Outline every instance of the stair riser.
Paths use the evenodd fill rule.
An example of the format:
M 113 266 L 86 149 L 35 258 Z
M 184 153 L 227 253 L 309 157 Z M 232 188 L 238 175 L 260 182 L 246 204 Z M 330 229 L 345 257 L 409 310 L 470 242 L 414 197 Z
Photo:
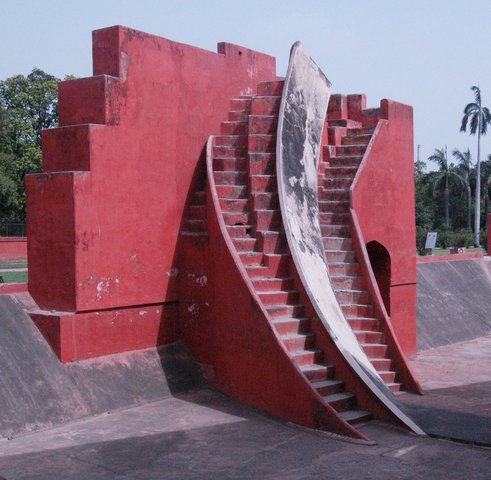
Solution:
M 299 296 L 298 292 L 275 291 L 277 292 L 258 292 L 260 298 L 264 305 L 270 306 L 290 304 L 297 304 Z
M 374 131 L 374 128 L 370 127 L 365 127 L 361 128 L 352 128 L 347 131 L 347 135 L 348 137 L 355 136 L 364 135 L 368 135 L 372 136 Z
M 254 251 L 257 243 L 256 239 L 243 239 L 235 238 L 237 239 L 233 239 L 233 242 L 235 247 L 238 252 L 250 252 Z
M 388 386 L 391 391 L 395 393 L 396 393 L 402 390 L 402 388 L 401 384 L 397 383 L 393 384 L 389 384 Z
M 275 291 L 282 290 L 292 290 L 294 287 L 294 283 L 293 279 L 271 278 L 266 278 L 262 279 L 257 279 L 253 281 L 254 286 L 257 292 Z
M 349 397 L 330 402 L 329 403 L 336 411 L 340 412 L 350 410 L 355 408 L 356 406 L 356 397 L 352 396 Z
M 351 128 L 358 128 L 362 126 L 360 122 L 354 120 L 346 119 L 337 119 L 333 120 L 329 119 L 328 121 L 328 125 L 331 126 L 337 126 Z
M 252 175 L 274 175 L 276 172 L 275 153 L 250 153 L 249 156 L 249 173 Z
M 276 176 L 270 175 L 251 175 L 249 178 L 251 192 L 277 192 L 277 183 Z
M 215 181 L 216 185 L 235 185 L 240 186 L 247 185 L 248 176 L 247 172 L 223 171 L 215 171 L 214 173 Z
M 218 197 L 221 198 L 234 199 L 241 198 L 245 198 L 248 192 L 248 186 L 220 185 L 216 185 L 216 189 Z
M 323 239 L 323 243 L 326 250 L 352 250 L 354 246 L 351 238 L 347 237 L 329 237 Z
M 325 386 L 318 388 L 316 388 L 316 391 L 322 396 L 324 396 L 342 392 L 345 391 L 345 386 L 344 382 L 337 382 L 332 385 Z
M 362 345 L 362 347 L 365 352 L 369 358 L 385 358 L 385 357 L 387 353 L 387 345 L 386 345 L 380 344 L 382 345 Z
M 232 225 L 230 226 L 238 225 L 242 226 L 249 225 L 250 223 L 250 215 L 246 213 L 235 213 L 223 212 L 223 218 L 226 225 Z
M 282 338 L 282 342 L 288 351 L 292 352 L 313 347 L 314 341 L 314 336 L 312 335 L 303 336 L 292 338 Z
M 264 258 L 264 264 L 267 266 L 271 276 L 276 277 L 283 277 L 288 276 L 291 258 L 289 255 L 273 254 L 269 254 L 265 253 Z
M 360 289 L 366 289 L 366 283 L 363 277 L 331 277 L 331 283 L 335 289 L 355 290 Z
M 362 343 L 368 343 L 372 344 L 379 343 L 383 343 L 384 337 L 382 333 L 378 331 L 355 331 L 355 335 L 359 342 Z
M 248 98 L 238 98 L 232 99 L 230 103 L 231 109 L 233 111 L 249 111 L 251 108 L 252 102 L 252 98 L 250 97 Z
M 394 383 L 396 378 L 396 372 L 379 372 L 379 374 L 384 382 L 387 383 Z
M 247 162 L 245 158 L 234 159 L 232 158 L 215 158 L 213 161 L 213 168 L 215 173 L 220 171 L 227 172 L 247 172 Z
M 285 305 L 281 306 L 270 306 L 266 308 L 270 316 L 273 318 L 289 316 L 291 317 L 300 316 L 304 314 L 304 307 L 300 305 Z
M 295 363 L 299 366 L 304 366 L 308 365 L 322 361 L 323 357 L 323 353 L 321 352 L 312 352 L 306 351 L 300 355 L 296 355 L 292 357 Z
M 251 115 L 277 115 L 279 111 L 281 100 L 281 96 L 259 96 L 255 97 L 251 107 Z
M 270 81 L 268 82 L 263 82 L 258 84 L 257 89 L 257 96 L 281 96 L 283 92 L 284 81 Z
M 249 116 L 249 134 L 261 134 L 276 135 L 277 130 L 278 120 L 277 116 Z
M 362 155 L 356 155 L 354 156 L 341 156 L 333 157 L 330 162 L 331 167 L 354 167 L 358 168 L 360 164 L 362 159 Z
M 358 166 L 350 167 L 344 165 L 339 167 L 329 166 L 325 168 L 324 173 L 325 177 L 328 178 L 347 177 L 354 178 L 358 169 Z
M 244 212 L 249 210 L 249 203 L 250 203 L 248 199 L 236 199 L 220 198 L 219 200 L 221 208 L 226 211 Z
M 205 220 L 199 219 L 191 220 L 189 219 L 184 221 L 183 230 L 183 231 L 190 232 L 206 232 L 207 230 L 207 223 Z
M 190 204 L 194 206 L 201 206 L 206 204 L 206 193 L 205 191 L 201 191 L 199 192 L 195 192 L 192 196 Z
M 390 359 L 381 358 L 379 359 L 372 359 L 371 361 L 373 365 L 377 371 L 387 371 L 391 370 L 392 366 L 392 360 Z
M 329 263 L 339 263 L 337 262 L 351 263 L 356 260 L 355 252 L 351 250 L 349 251 L 342 251 L 344 250 L 334 251 L 326 250 L 326 256 Z
M 204 205 L 191 205 L 189 208 L 189 219 L 195 219 L 206 220 L 206 206 Z
M 321 225 L 321 232 L 323 237 L 339 237 L 348 236 L 352 233 L 349 224 L 341 225 L 334 225 Z
M 363 330 L 367 331 L 370 330 L 377 331 L 379 327 L 378 320 L 374 319 L 354 318 L 352 319 L 348 319 L 349 324 L 353 330 Z
M 323 180 L 322 186 L 326 189 L 349 189 L 351 186 L 353 182 L 353 178 L 349 177 L 340 177 L 336 178 L 328 177 Z
M 340 201 L 336 201 L 332 199 L 327 201 L 320 199 L 319 204 L 319 209 L 321 213 L 344 213 L 349 212 L 349 200 Z
M 279 209 L 279 198 L 277 193 L 263 192 L 252 193 L 253 203 L 254 209 Z
M 252 253 L 248 252 L 247 254 L 240 254 L 240 258 L 243 265 L 245 266 L 260 265 L 262 261 L 263 255 L 260 253 Z
M 350 219 L 350 214 L 347 212 L 333 212 L 329 213 L 322 213 L 319 215 L 320 225 L 339 224 L 348 224 Z
M 272 210 L 256 210 L 256 229 L 260 231 L 269 230 L 278 230 L 282 223 L 281 212 Z
M 247 135 L 248 131 L 248 122 L 229 121 L 227 122 L 221 122 L 221 135 Z
M 363 317 L 369 317 L 373 316 L 373 307 L 369 305 L 342 305 L 341 308 L 345 315 L 352 317 L 358 316 Z
M 213 146 L 213 157 L 228 158 L 235 158 L 239 157 L 241 158 L 245 158 L 247 153 L 247 147 L 238 145 L 239 146 L 218 145 Z
M 319 190 L 318 195 L 320 202 L 327 201 L 334 202 L 338 201 L 349 202 L 350 196 L 350 190 L 337 190 L 331 189 L 327 190 L 320 186 Z M 326 211 L 325 209 L 321 211 Z
M 284 235 L 279 233 L 271 232 L 258 232 L 258 245 L 261 251 L 267 254 L 283 253 L 285 249 L 286 245 L 286 239 Z
M 337 291 L 336 289 L 335 294 L 338 301 L 341 305 L 355 304 L 360 305 L 367 305 L 370 300 L 368 293 L 365 291 L 358 292 L 356 291 Z
M 349 136 L 346 136 L 342 138 L 342 145 L 368 145 L 369 142 L 371 138 L 371 135 L 353 135 Z
M 336 156 L 363 156 L 364 153 L 366 149 L 366 146 L 362 145 L 345 145 L 341 146 L 336 146 Z
M 335 367 L 331 365 L 324 367 L 306 371 L 304 369 L 304 374 L 308 380 L 312 382 L 321 381 L 333 378 L 335 371 Z
M 274 325 L 279 335 L 284 335 L 300 333 L 305 333 L 310 331 L 310 319 L 301 320 L 291 319 L 291 321 L 285 322 L 275 322 Z
M 250 238 L 250 234 L 252 229 L 252 227 L 248 226 L 233 226 L 229 225 L 228 227 L 227 225 L 227 230 L 231 238 Z
M 239 111 L 229 111 L 228 114 L 228 120 L 231 121 L 248 121 L 249 113 L 248 111 L 243 111 L 237 110 Z
M 361 269 L 359 264 L 347 263 L 342 263 L 338 264 L 329 264 L 329 270 L 332 275 L 361 275 Z
M 245 148 L 247 145 L 247 135 L 234 135 L 222 135 L 215 137 L 215 146 L 231 146 Z
M 249 135 L 248 140 L 248 150 L 250 153 L 261 152 L 267 152 L 274 153 L 276 146 L 276 135 Z

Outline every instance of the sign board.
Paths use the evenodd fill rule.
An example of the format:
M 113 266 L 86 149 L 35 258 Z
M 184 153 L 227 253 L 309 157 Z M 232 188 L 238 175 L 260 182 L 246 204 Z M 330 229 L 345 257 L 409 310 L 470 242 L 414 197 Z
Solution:
M 428 231 L 425 245 L 425 249 L 434 249 L 436 245 L 437 233 L 438 232 L 429 232 Z

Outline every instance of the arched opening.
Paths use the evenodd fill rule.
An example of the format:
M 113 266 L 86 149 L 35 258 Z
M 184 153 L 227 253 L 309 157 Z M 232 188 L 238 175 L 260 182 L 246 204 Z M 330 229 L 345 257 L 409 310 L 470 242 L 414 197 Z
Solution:
M 366 246 L 370 261 L 381 295 L 383 301 L 388 314 L 390 315 L 390 294 L 391 272 L 391 262 L 390 255 L 385 247 L 377 241 L 371 241 Z

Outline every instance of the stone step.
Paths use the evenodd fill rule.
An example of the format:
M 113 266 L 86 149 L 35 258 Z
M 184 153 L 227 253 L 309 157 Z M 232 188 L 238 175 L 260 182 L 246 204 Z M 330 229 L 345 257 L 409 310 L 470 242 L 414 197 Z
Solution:
M 302 350 L 294 351 L 290 352 L 291 357 L 296 364 L 301 367 L 321 362 L 323 359 L 324 355 L 322 350 L 316 350 Z
M 249 178 L 251 192 L 255 193 L 260 192 L 277 192 L 277 179 L 276 175 L 250 175 Z
M 269 291 L 258 291 L 259 298 L 260 298 L 264 305 L 269 306 L 283 305 L 298 304 L 299 296 L 299 292 L 296 290 L 271 290 Z
M 388 348 L 386 344 L 381 344 L 375 343 L 377 344 L 365 343 L 360 343 L 360 345 L 363 349 L 369 358 L 373 358 L 377 359 L 386 357 Z
M 358 168 L 361 162 L 363 157 L 363 152 L 362 154 L 348 155 L 336 155 L 330 159 L 330 166 L 335 168 L 338 167 L 354 167 Z
M 268 313 L 271 317 L 283 317 L 287 316 L 296 317 L 300 317 L 304 316 L 305 312 L 304 306 L 301 304 L 286 304 L 284 305 L 269 305 L 265 306 Z
M 337 263 L 333 262 L 329 262 L 329 271 L 331 275 L 361 275 L 361 269 L 360 265 L 356 262 L 341 262 Z
M 274 153 L 276 148 L 276 134 L 250 134 L 248 137 L 248 153 L 256 153 L 267 152 Z
M 345 389 L 345 382 L 340 380 L 334 379 L 328 379 L 320 381 L 312 382 L 312 386 L 316 389 L 321 396 L 325 396 L 337 393 L 343 392 Z
M 249 154 L 249 173 L 252 175 L 276 175 L 276 157 L 275 153 L 254 152 Z
M 302 334 L 289 334 L 280 337 L 284 345 L 289 352 L 295 352 L 301 350 L 307 350 L 313 347 L 315 338 L 314 334 L 310 333 L 306 333 Z
M 213 157 L 228 158 L 245 158 L 247 154 L 247 145 L 215 145 L 213 148 Z
M 245 185 L 216 185 L 216 189 L 218 197 L 221 198 L 232 199 L 236 199 L 241 198 L 246 200 L 248 192 L 248 187 Z
M 277 331 L 280 335 L 286 335 L 296 333 L 307 333 L 310 329 L 311 319 L 307 317 L 294 318 L 292 317 L 276 317 L 273 319 L 273 323 Z
M 243 251 L 239 252 L 239 256 L 243 265 L 247 267 L 248 266 L 253 266 L 251 265 L 257 266 L 261 265 L 263 260 L 263 256 L 262 252 L 244 251 L 246 252 Z
M 353 242 L 351 237 L 328 237 L 323 239 L 323 243 L 326 250 L 353 250 L 354 246 L 353 247 Z M 320 215 L 326 215 L 325 213 Z
M 346 316 L 346 319 L 353 330 L 376 331 L 378 331 L 379 327 L 379 322 L 376 318 L 372 317 L 361 317 L 363 316 L 352 317 Z
M 367 330 L 354 330 L 355 335 L 360 343 L 375 344 L 382 344 L 384 341 L 384 337 L 383 333 L 379 331 Z
M 249 113 L 249 111 L 245 110 L 233 110 L 228 112 L 228 120 L 233 121 L 248 121 Z
M 233 185 L 242 186 L 247 185 L 248 177 L 248 173 L 245 171 L 214 171 L 215 182 L 217 186 L 222 185 Z
M 353 317 L 357 316 L 362 317 L 372 317 L 374 312 L 373 311 L 373 306 L 365 304 L 347 304 L 343 305 L 340 305 L 343 312 L 347 317 Z
M 336 289 L 355 290 L 361 290 L 366 289 L 366 282 L 363 276 L 331 276 L 331 282 L 332 286 Z
M 206 220 L 206 216 L 207 212 L 206 209 L 206 205 L 190 205 L 189 208 L 189 219 L 199 219 Z
M 349 189 L 353 182 L 354 177 L 328 177 L 323 180 L 321 187 L 328 189 Z
M 257 95 L 254 99 L 251 106 L 251 115 L 277 115 L 279 111 L 281 100 L 281 96 L 263 96 Z
M 370 134 L 352 134 L 350 135 L 344 136 L 342 139 L 342 145 L 368 145 L 368 144 L 371 139 L 372 135 Z
M 356 396 L 349 392 L 339 392 L 333 394 L 327 395 L 323 397 L 325 401 L 331 405 L 336 411 L 340 412 L 353 409 L 357 406 Z
M 257 95 L 262 96 L 277 96 L 281 97 L 283 92 L 284 82 L 283 80 L 274 80 L 272 81 L 268 81 L 259 83 L 257 87 Z
M 228 135 L 223 134 L 215 137 L 215 146 L 234 146 L 247 147 L 247 135 L 236 135 L 232 134 Z
M 352 128 L 358 128 L 362 126 L 362 123 L 358 121 L 347 119 L 337 119 L 335 120 L 328 120 L 328 125 L 330 126 L 334 126 Z
M 213 169 L 215 173 L 221 171 L 247 172 L 247 162 L 246 158 L 221 158 L 215 157 L 213 160 Z
M 348 222 L 344 224 L 322 224 L 320 225 L 323 238 L 326 237 L 338 237 L 349 236 L 351 233 L 351 228 Z
M 222 121 L 221 124 L 221 135 L 247 135 L 248 131 L 248 121 Z
M 256 278 L 253 280 L 253 284 L 257 292 L 271 291 L 280 290 L 294 290 L 294 279 L 290 277 L 277 278 L 265 277 L 263 278 Z
M 249 118 L 249 134 L 263 134 L 276 135 L 277 131 L 278 121 L 278 117 L 275 115 L 251 115 Z
M 366 411 L 358 409 L 352 409 L 354 410 L 349 410 L 338 413 L 347 423 L 353 425 L 368 421 L 372 419 L 372 414 Z
M 254 209 L 275 209 L 279 208 L 279 197 L 277 192 L 251 192 L 251 196 Z
M 330 198 L 326 200 L 319 198 L 319 206 L 320 214 L 337 212 L 340 213 L 345 212 L 349 212 L 350 206 L 349 198 L 345 199 L 337 200 Z
M 352 250 L 325 250 L 326 257 L 328 261 L 329 266 L 329 270 L 331 270 L 331 263 L 352 263 L 356 261 L 356 253 Z M 323 239 L 324 242 L 327 239 Z
M 252 103 L 252 96 L 247 96 L 249 97 L 243 97 L 235 98 L 230 101 L 231 110 L 234 111 L 250 111 Z
M 301 366 L 301 370 L 308 380 L 312 382 L 325 380 L 334 377 L 335 369 L 334 365 L 325 364 L 321 363 L 314 363 Z
M 335 289 L 335 294 L 338 301 L 340 305 L 370 305 L 370 296 L 366 290 L 341 290 Z

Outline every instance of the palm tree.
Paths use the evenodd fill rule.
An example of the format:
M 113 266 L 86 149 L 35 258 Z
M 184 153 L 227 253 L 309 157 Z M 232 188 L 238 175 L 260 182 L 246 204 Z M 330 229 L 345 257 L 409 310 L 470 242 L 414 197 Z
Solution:
M 465 183 L 461 176 L 457 173 L 453 164 L 448 165 L 447 152 L 447 147 L 440 149 L 435 149 L 434 154 L 427 158 L 428 160 L 434 162 L 438 165 L 439 169 L 436 173 L 432 181 L 433 185 L 433 193 L 435 194 L 439 184 L 443 182 L 444 188 L 444 222 L 446 226 L 449 226 L 449 187 L 450 179 L 453 178 L 457 179 L 463 186 Z
M 465 133 L 469 122 L 470 134 L 474 135 L 477 131 L 477 154 L 476 171 L 475 216 L 474 245 L 479 247 L 480 213 L 481 178 L 480 169 L 480 139 L 481 135 L 485 135 L 487 131 L 487 126 L 491 121 L 491 114 L 488 108 L 482 106 L 480 88 L 472 85 L 471 89 L 474 93 L 475 101 L 466 105 L 463 116 L 460 131 Z
M 471 212 L 472 208 L 471 206 L 472 200 L 471 193 L 470 176 L 472 169 L 472 165 L 471 154 L 469 149 L 463 152 L 455 148 L 452 153 L 452 154 L 457 160 L 462 173 L 461 176 L 466 188 L 467 204 L 467 229 L 471 231 Z

